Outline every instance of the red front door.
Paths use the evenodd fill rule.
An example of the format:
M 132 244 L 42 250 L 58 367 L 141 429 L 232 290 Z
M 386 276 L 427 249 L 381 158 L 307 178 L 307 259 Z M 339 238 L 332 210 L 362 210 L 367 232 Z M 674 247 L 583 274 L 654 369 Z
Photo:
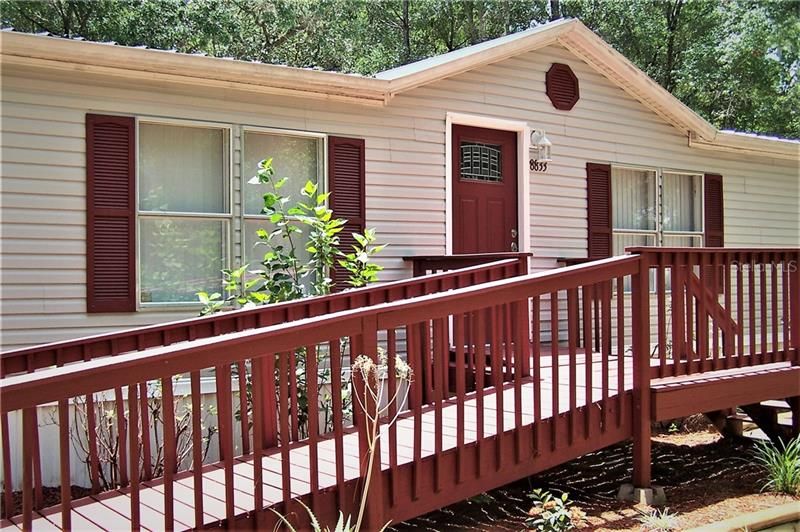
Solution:
M 453 226 L 453 250 L 455 254 L 517 251 L 519 246 L 517 220 L 517 136 L 514 132 L 455 125 L 452 132 Z

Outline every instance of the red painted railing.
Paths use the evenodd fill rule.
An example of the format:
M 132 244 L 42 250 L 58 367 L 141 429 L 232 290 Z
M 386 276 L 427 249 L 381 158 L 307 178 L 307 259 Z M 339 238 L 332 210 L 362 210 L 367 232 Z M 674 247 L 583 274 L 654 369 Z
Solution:
M 467 263 L 453 262 L 455 266 L 421 279 L 410 279 L 384 283 L 379 285 L 345 291 L 334 294 L 244 310 L 236 310 L 204 317 L 192 318 L 164 324 L 160 324 L 3 352 L 0 356 L 0 377 L 8 375 L 107 356 L 215 336 L 310 317 L 428 294 L 483 282 L 528 273 L 526 253 L 523 258 L 513 257 L 499 257 L 484 254 L 482 260 L 472 260 Z
M 457 269 L 486 263 L 487 262 L 508 259 L 518 260 L 524 267 L 527 273 L 527 263 L 532 254 L 527 252 L 497 252 L 495 253 L 484 253 L 449 255 L 420 255 L 404 257 L 404 260 L 412 263 L 412 269 L 414 277 Z
M 793 360 L 796 356 L 797 340 L 792 344 L 790 323 L 798 323 L 796 314 L 800 293 L 798 270 L 799 258 L 797 249 L 653 248 L 629 248 L 631 252 L 640 254 L 650 267 L 654 292 L 651 297 L 656 309 L 653 318 L 655 330 L 652 353 L 659 363 L 650 370 L 654 378 L 676 376 L 730 368 Z
M 31 449 L 37 433 L 37 406 L 57 403 L 61 456 L 69 452 L 69 401 L 113 389 L 118 409 L 126 396 L 128 413 L 119 412 L 117 432 L 131 451 L 119 462 L 121 484 L 125 486 L 125 526 L 138 527 L 143 517 L 140 498 L 153 452 L 145 447 L 156 424 L 164 436 L 164 475 L 159 487 L 164 529 L 176 526 L 176 480 L 194 478 L 191 505 L 195 514 L 188 526 L 204 526 L 204 498 L 211 495 L 225 506 L 222 518 L 230 525 L 237 514 L 250 513 L 260 526 L 270 521 L 264 498 L 286 516 L 295 511 L 296 479 L 308 478 L 304 501 L 324 519 L 353 510 L 352 495 L 367 477 L 366 423 L 351 424 L 337 376 L 325 383 L 316 370 L 325 366 L 333 376 L 341 375 L 343 360 L 362 353 L 376 360 L 380 348 L 387 352 L 391 375 L 394 355 L 402 355 L 417 375 L 410 385 L 408 410 L 400 414 L 406 425 L 390 424 L 377 448 L 388 447 L 387 467 L 375 460 L 368 502 L 368 529 L 378 528 L 388 520 L 406 519 L 429 508 L 428 500 L 446 499 L 444 487 L 470 478 L 476 493 L 508 478 L 508 464 L 518 467 L 544 455 L 553 463 L 569 458 L 573 448 L 588 449 L 591 442 L 634 437 L 634 484 L 649 485 L 650 377 L 684 371 L 707 371 L 743 363 L 759 365 L 778 360 L 799 362 L 800 282 L 796 268 L 799 250 L 675 250 L 636 248 L 634 254 L 551 271 L 471 285 L 412 298 L 128 353 L 2 378 L 0 413 L 23 412 L 23 449 Z M 716 270 L 735 271 L 722 276 L 722 307 L 730 315 L 734 276 L 755 276 L 740 266 L 783 264 L 786 272 L 757 273 L 761 279 L 781 278 L 777 311 L 780 333 L 775 344 L 774 297 L 742 295 L 758 310 L 755 325 L 768 333 L 767 344 L 757 331 L 758 349 L 729 356 L 734 323 L 740 323 L 742 316 L 726 317 L 688 280 L 696 264 L 701 288 L 718 288 Z M 200 427 L 200 371 L 214 376 L 219 416 L 219 461 L 202 467 L 200 430 L 191 431 L 192 458 L 179 461 L 173 447 L 177 434 L 169 405 L 176 406 L 173 377 L 191 374 L 192 426 Z M 698 301 L 675 329 L 695 351 L 666 350 L 667 297 L 680 303 L 680 293 Z M 29 525 L 41 501 L 35 489 L 35 456 L 24 453 L 22 524 Z M 148 420 L 146 389 L 158 383 L 164 419 Z M 331 426 L 302 421 L 317 418 L 319 393 L 330 388 Z M 244 484 L 234 484 L 234 469 L 251 460 L 253 477 Z M 67 489 L 62 489 L 62 527 L 70 526 L 72 504 Z M 89 442 L 92 481 L 98 490 L 97 442 Z M 592 305 L 599 300 L 599 350 L 594 350 Z M 247 436 L 237 454 L 234 447 L 234 425 L 238 421 Z M 252 396 L 232 394 L 232 370 L 237 370 L 241 390 L 252 389 Z M 70 485 L 69 460 L 62 460 L 61 486 Z M 681 289 L 668 294 L 665 274 L 667 270 Z M 356 464 L 345 459 L 352 451 L 354 431 L 358 432 Z M 265 493 L 267 474 L 278 483 L 276 494 Z M 698 343 L 687 330 L 702 331 L 709 316 L 711 322 Z M 657 303 L 653 324 L 657 332 L 651 335 L 651 302 Z M 305 378 L 298 378 L 297 364 L 305 359 Z M 215 480 L 203 483 L 203 476 L 220 470 Z M 650 290 L 650 271 L 655 271 L 655 293 Z M 726 333 L 715 345 L 711 331 Z M 353 414 L 356 419 L 365 415 L 356 404 Z M 745 333 L 735 333 L 752 350 Z M 279 457 L 279 471 L 267 468 Z M 766 352 L 768 347 L 779 347 L 780 355 Z M 410 462 L 401 464 L 400 450 Z M 355 466 L 356 479 L 346 472 Z M 779 317 L 789 318 L 785 329 Z M 3 466 L 10 477 L 11 463 Z M 323 487 L 326 476 L 333 486 Z M 300 408 L 304 397 L 309 409 Z

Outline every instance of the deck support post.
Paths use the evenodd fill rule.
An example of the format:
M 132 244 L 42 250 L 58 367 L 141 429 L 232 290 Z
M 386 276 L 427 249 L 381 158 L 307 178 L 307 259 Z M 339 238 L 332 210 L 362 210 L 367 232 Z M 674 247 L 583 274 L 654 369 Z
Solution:
M 633 417 L 633 484 L 635 488 L 649 488 L 651 481 L 651 463 L 650 352 L 650 331 L 649 278 L 650 258 L 648 254 L 640 254 L 639 273 L 632 275 L 632 297 L 633 343 L 632 347 L 633 365 L 633 398 L 634 402 Z

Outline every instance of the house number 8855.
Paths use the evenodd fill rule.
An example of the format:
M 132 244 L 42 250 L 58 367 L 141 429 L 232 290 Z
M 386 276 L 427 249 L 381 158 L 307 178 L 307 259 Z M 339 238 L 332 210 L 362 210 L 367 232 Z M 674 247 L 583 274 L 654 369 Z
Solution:
M 547 171 L 547 162 L 540 162 L 536 160 L 531 159 L 529 163 L 530 170 L 533 171 Z

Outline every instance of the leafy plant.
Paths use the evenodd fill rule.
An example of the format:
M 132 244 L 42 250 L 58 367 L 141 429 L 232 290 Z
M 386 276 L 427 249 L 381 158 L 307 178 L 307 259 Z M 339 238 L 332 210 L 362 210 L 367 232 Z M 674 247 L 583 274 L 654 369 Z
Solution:
M 800 495 L 800 438 L 796 437 L 787 444 L 782 439 L 777 446 L 771 442 L 758 441 L 755 446 L 755 459 L 762 466 L 766 473 L 767 480 L 762 489 L 792 495 Z
M 679 529 L 680 524 L 678 514 L 669 510 L 669 508 L 653 509 L 648 512 L 639 511 L 640 515 L 636 519 L 641 523 L 643 531 L 654 532 L 668 532 Z
M 572 530 L 582 523 L 586 515 L 570 501 L 568 493 L 564 492 L 559 496 L 555 496 L 551 492 L 536 488 L 529 497 L 533 500 L 533 505 L 528 513 L 528 517 L 525 521 L 525 525 L 528 529 L 551 532 Z
M 371 261 L 386 245 L 376 245 L 375 229 L 366 229 L 364 234 L 352 233 L 356 242 L 350 253 L 340 249 L 340 235 L 348 220 L 334 217 L 334 213 L 326 204 L 330 193 L 321 193 L 314 182 L 308 180 L 300 191 L 302 199 L 291 206 L 291 198 L 282 192 L 288 181 L 288 177 L 276 178 L 272 158 L 266 158 L 259 163 L 257 174 L 249 180 L 250 184 L 269 185 L 270 190 L 263 195 L 263 214 L 268 216 L 270 228 L 259 228 L 256 233 L 259 239 L 258 245 L 266 248 L 259 269 L 250 270 L 248 264 L 236 269 L 224 269 L 222 292 L 208 293 L 203 291 L 196 293 L 203 306 L 201 315 L 213 313 L 232 305 L 243 307 L 294 300 L 304 297 L 329 294 L 334 286 L 329 272 L 337 264 L 349 273 L 348 284 L 352 287 L 360 287 L 376 281 L 383 267 Z M 310 257 L 306 260 L 300 260 L 299 253 L 301 244 Z

